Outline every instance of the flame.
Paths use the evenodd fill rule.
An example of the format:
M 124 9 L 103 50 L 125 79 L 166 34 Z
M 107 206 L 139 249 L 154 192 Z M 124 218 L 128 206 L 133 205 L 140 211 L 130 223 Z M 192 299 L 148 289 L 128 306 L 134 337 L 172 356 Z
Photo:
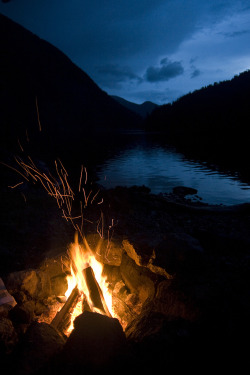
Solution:
M 91 298 L 89 290 L 84 275 L 83 270 L 89 267 L 91 267 L 93 271 L 95 278 L 98 283 L 101 290 L 107 307 L 111 316 L 112 316 L 112 295 L 108 288 L 107 277 L 103 276 L 103 264 L 96 260 L 95 256 L 93 252 L 89 246 L 85 238 L 84 238 L 82 247 L 78 242 L 78 236 L 76 232 L 74 243 L 71 244 L 68 251 L 70 262 L 70 267 L 71 275 L 67 277 L 68 284 L 68 288 L 65 295 L 68 299 L 72 291 L 76 286 L 81 294 L 81 298 L 76 307 L 71 317 L 71 324 L 67 331 L 67 334 L 71 332 L 73 328 L 73 321 L 78 315 L 82 313 L 82 305 L 83 297 L 84 295 L 89 306 L 92 311 L 100 313 L 104 314 L 104 312 L 95 307 Z

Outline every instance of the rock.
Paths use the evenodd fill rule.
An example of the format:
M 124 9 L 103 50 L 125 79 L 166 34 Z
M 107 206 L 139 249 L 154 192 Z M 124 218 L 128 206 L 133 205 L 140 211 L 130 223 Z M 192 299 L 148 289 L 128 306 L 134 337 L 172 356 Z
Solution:
M 37 295 L 36 297 L 41 300 L 50 296 L 51 296 L 51 283 L 49 275 L 47 273 L 40 270 L 38 270 L 37 273 L 37 275 L 39 279 L 37 291 Z
M 146 339 L 149 339 L 153 341 L 157 341 L 163 337 L 164 337 L 166 345 L 168 340 L 168 346 L 172 344 L 172 340 L 167 337 L 169 335 L 163 336 L 162 333 L 165 329 L 166 331 L 167 326 L 170 326 L 169 322 L 181 322 L 182 327 L 184 320 L 180 319 L 167 319 L 165 315 L 161 313 L 155 311 L 147 310 L 138 318 L 133 321 L 129 325 L 126 330 L 126 336 L 128 340 L 133 340 L 133 342 L 142 342 Z M 177 335 L 178 324 L 175 323 L 176 327 L 176 331 L 171 333 Z M 167 347 L 161 349 L 163 349 L 167 351 Z
M 173 276 L 162 267 L 158 265 L 154 264 L 156 258 L 156 254 L 154 249 L 152 256 L 147 265 L 147 268 L 154 273 L 158 275 L 160 275 L 166 278 L 167 279 L 172 279 Z
M 140 266 L 146 265 L 148 263 L 148 259 L 145 261 L 143 257 L 143 254 L 138 253 L 134 245 L 127 239 L 123 240 L 123 243 L 122 243 L 125 250 L 129 257 L 134 260 L 137 265 Z
M 39 281 L 38 277 L 35 271 L 33 270 L 23 270 L 25 271 L 20 271 L 9 274 L 7 278 L 6 283 L 7 288 L 13 292 L 13 293 L 17 291 L 17 293 L 20 289 L 26 293 L 31 297 L 34 297 L 37 293 L 37 288 Z
M 22 270 L 19 274 L 20 278 L 19 279 L 21 282 L 21 289 L 28 293 L 31 297 L 35 297 L 33 296 L 37 295 L 39 280 L 37 273 L 33 270 L 32 270 L 25 272 L 25 270 L 22 274 Z
M 185 372 L 185 370 L 195 369 L 200 358 L 194 358 L 193 346 L 191 345 L 193 333 L 193 329 L 190 323 L 182 319 L 168 320 L 165 315 L 154 311 L 146 311 L 140 317 L 131 322 L 126 330 L 126 336 L 129 344 L 132 349 L 133 357 L 131 367 L 137 372 L 149 374 L 150 373 L 161 373 L 165 367 L 169 371 L 179 373 Z
M 184 292 L 179 284 L 176 285 L 175 281 L 168 280 L 164 280 L 157 285 L 157 289 L 155 297 L 151 306 L 152 310 L 160 313 L 165 315 L 169 320 L 178 319 L 183 319 L 187 321 L 192 322 L 196 321 L 200 316 L 200 310 L 199 305 L 197 299 L 191 296 Z
M 74 322 L 74 328 L 65 345 L 62 352 L 58 373 L 75 373 L 79 371 L 93 374 L 96 372 L 115 369 L 119 368 L 119 364 L 126 351 L 126 337 L 118 320 L 116 319 L 95 313 L 86 311 L 77 317 Z
M 41 271 L 46 273 L 50 279 L 61 276 L 64 277 L 69 268 L 69 261 L 66 253 L 62 253 L 56 257 L 47 258 L 44 260 L 39 268 Z
M 45 298 L 51 295 L 51 290 L 50 279 L 48 274 L 42 271 L 38 270 L 23 270 L 25 271 L 20 271 L 9 274 L 6 281 L 6 285 L 13 294 L 17 293 L 18 295 L 22 291 L 30 298 L 34 298 L 41 299 Z
M 37 372 L 45 366 L 55 356 L 61 351 L 65 343 L 65 339 L 50 325 L 46 323 L 41 323 L 33 322 L 29 327 L 21 342 L 19 344 L 16 351 L 15 368 L 15 374 L 25 375 L 32 374 Z
M 8 319 L 4 317 L 0 317 L 0 356 L 1 358 L 1 354 L 6 355 L 6 354 L 10 354 L 14 348 L 18 340 L 18 336 L 11 321 L 11 320 Z
M 36 316 L 38 316 L 42 314 L 46 311 L 47 311 L 48 307 L 43 303 L 39 301 L 38 300 L 35 304 L 34 312 Z M 44 301 L 45 302 L 48 300 Z
M 16 305 L 9 313 L 9 317 L 15 326 L 18 327 L 18 325 L 23 324 L 30 324 L 34 316 L 34 313 L 35 305 L 33 301 L 28 301 L 30 302 L 29 304 L 25 306 L 26 305 L 19 306 L 21 305 Z M 32 302 L 34 305 L 34 307 L 31 306 Z
M 155 278 L 148 269 L 144 267 L 140 267 L 128 256 L 124 254 L 120 268 L 122 278 L 124 281 L 126 286 L 130 292 L 138 296 L 138 303 L 142 306 L 146 301 L 149 302 L 153 297 L 155 293 L 155 288 L 153 279 Z M 134 306 L 137 310 L 136 304 Z
M 170 274 L 163 268 L 159 265 L 154 265 L 154 260 L 156 256 L 155 252 L 155 248 L 156 248 L 162 240 L 158 238 L 148 239 L 146 234 L 143 236 L 139 235 L 135 236 L 132 236 L 128 239 L 124 239 L 122 243 L 125 251 L 129 257 L 135 261 L 136 265 L 141 266 L 148 268 L 153 272 L 157 274 L 161 275 L 167 278 L 172 278 L 172 275 Z
M 116 239 L 107 239 L 101 238 L 99 234 L 89 234 L 86 238 L 88 244 L 92 250 L 95 254 L 96 259 L 104 264 L 106 264 L 116 266 L 120 266 L 123 252 L 123 249 L 120 242 Z
M 129 299 L 131 299 L 131 296 L 137 296 L 133 294 L 129 294 L 128 290 L 126 286 L 122 280 L 120 280 L 120 281 L 116 283 L 115 287 L 112 292 L 112 311 L 114 312 L 115 316 L 119 317 L 119 321 L 122 326 L 124 330 L 129 322 L 133 320 L 137 315 L 136 311 L 135 311 L 138 301 L 138 296 L 136 301 L 137 302 L 133 304 L 133 309 L 129 304 Z M 141 307 L 140 305 L 140 309 L 141 311 Z
M 67 280 L 66 275 L 59 275 L 52 277 L 50 281 L 51 281 L 51 293 L 57 296 L 63 296 L 67 290 L 68 288 L 68 284 Z
M 21 291 L 15 291 L 14 295 L 15 299 L 18 304 L 22 304 L 28 300 L 28 296 L 27 295 L 24 291 L 20 290 Z
M 114 286 L 117 282 L 121 280 L 120 267 L 114 266 L 104 265 L 103 272 L 103 274 L 107 277 L 106 281 L 112 286 L 112 285 Z

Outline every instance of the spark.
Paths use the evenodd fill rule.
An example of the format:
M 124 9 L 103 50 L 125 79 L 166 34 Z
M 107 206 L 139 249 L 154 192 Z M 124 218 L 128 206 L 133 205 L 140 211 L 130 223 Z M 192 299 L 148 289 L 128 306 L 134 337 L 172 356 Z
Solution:
M 82 176 L 83 170 L 83 164 L 81 167 L 80 179 L 79 182 L 79 193 L 81 189 Z
M 85 185 L 87 181 L 87 170 L 82 165 L 81 170 L 79 184 L 79 189 L 82 189 L 84 200 L 76 203 L 79 203 L 79 212 L 73 215 L 72 211 L 73 207 L 73 203 L 75 200 L 75 194 L 68 180 L 68 173 L 60 159 L 55 160 L 54 163 L 56 174 L 54 177 L 50 172 L 46 173 L 40 170 L 30 156 L 28 156 L 26 162 L 20 157 L 13 157 L 16 163 L 18 168 L 13 167 L 4 163 L 1 163 L 18 173 L 28 182 L 39 183 L 48 194 L 56 200 L 57 205 L 62 212 L 62 216 L 66 221 L 71 223 L 75 231 L 77 231 L 83 239 L 83 227 L 84 221 L 94 224 L 93 222 L 84 218 L 83 209 L 87 207 L 88 203 L 92 205 L 99 193 L 99 189 L 96 194 L 91 190 L 87 192 L 86 187 L 82 187 L 83 176 L 83 172 L 85 169 Z M 97 222 L 97 231 L 100 232 L 103 238 L 103 218 Z M 22 184 L 23 182 L 9 187 L 14 188 Z M 100 204 L 104 201 L 102 200 L 96 204 Z
M 27 201 L 26 197 L 24 193 L 21 193 L 21 194 L 24 199 L 25 203 L 27 203 Z
M 96 197 L 99 193 L 100 190 L 98 190 L 98 191 L 94 196 L 91 201 L 91 205 L 92 204 Z
M 21 144 L 19 139 L 18 138 L 18 143 L 20 148 L 23 153 L 24 151 L 24 150 Z
M 36 101 L 35 99 L 36 103 L 36 107 L 37 115 L 39 130 L 41 132 L 42 131 L 41 127 L 40 118 L 38 104 L 37 95 L 36 97 Z
M 13 189 L 23 184 L 23 182 L 19 182 L 21 183 L 17 183 L 16 185 L 12 186 L 8 186 L 9 188 Z

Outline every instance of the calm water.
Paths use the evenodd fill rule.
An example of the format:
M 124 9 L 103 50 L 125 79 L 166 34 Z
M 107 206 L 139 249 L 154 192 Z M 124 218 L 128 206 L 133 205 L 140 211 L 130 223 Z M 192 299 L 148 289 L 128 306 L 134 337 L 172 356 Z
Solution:
M 144 185 L 150 188 L 152 193 L 167 193 L 172 191 L 173 187 L 178 186 L 183 186 L 192 187 L 198 190 L 198 195 L 204 203 L 230 205 L 244 203 L 250 203 L 250 185 L 240 182 L 237 176 L 232 176 L 215 171 L 198 162 L 188 160 L 181 154 L 170 148 L 165 148 L 158 146 L 136 145 L 131 148 L 116 154 L 116 156 L 108 160 L 98 169 L 99 183 L 105 187 L 110 188 L 117 186 L 123 186 Z

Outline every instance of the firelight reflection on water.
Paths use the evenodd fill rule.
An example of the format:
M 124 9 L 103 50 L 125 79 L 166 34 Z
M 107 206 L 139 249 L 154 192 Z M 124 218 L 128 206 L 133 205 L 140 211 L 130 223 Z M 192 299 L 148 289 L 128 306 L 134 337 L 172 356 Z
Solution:
M 144 185 L 150 188 L 152 193 L 156 194 L 161 193 L 170 193 L 175 186 L 185 186 L 194 188 L 198 190 L 198 195 L 204 203 L 229 205 L 245 203 L 250 203 L 250 185 L 241 182 L 236 177 L 213 170 L 198 162 L 187 160 L 182 154 L 178 153 L 173 149 L 158 147 L 150 147 L 139 145 L 118 154 L 104 163 L 99 169 L 98 174 L 100 184 L 107 188 L 111 188 L 117 186 L 123 186 Z

